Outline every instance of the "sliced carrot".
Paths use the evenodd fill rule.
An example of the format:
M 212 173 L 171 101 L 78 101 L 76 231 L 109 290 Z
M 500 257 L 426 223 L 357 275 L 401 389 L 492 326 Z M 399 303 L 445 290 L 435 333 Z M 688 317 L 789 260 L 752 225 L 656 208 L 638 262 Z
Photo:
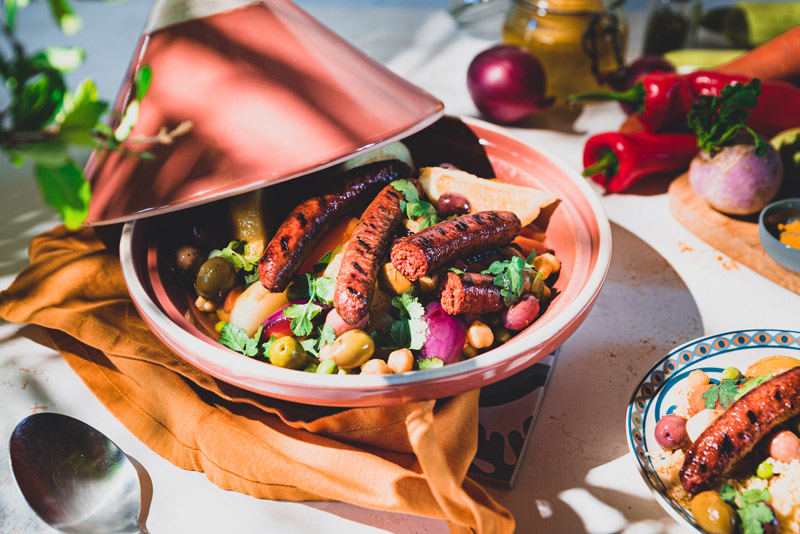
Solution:
M 515 238 L 513 242 L 520 246 L 523 255 L 528 256 L 535 250 L 537 255 L 545 253 L 550 250 L 545 246 L 543 242 L 528 238 L 520 235 Z
M 300 273 L 311 272 L 315 264 L 328 252 L 333 252 L 337 247 L 342 246 L 348 241 L 353 232 L 358 221 L 356 218 L 348 218 L 341 221 L 334 226 L 315 246 L 312 250 L 309 256 L 298 272 Z

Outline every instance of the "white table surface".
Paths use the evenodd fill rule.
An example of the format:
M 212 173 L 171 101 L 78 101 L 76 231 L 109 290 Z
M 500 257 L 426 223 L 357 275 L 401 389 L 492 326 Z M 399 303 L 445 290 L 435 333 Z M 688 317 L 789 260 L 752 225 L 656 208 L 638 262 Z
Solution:
M 673 347 L 703 335 L 750 328 L 796 329 L 800 298 L 701 242 L 671 217 L 664 182 L 649 195 L 605 195 L 601 200 L 612 223 L 613 257 L 607 281 L 589 318 L 563 346 L 515 487 L 510 490 L 489 489 L 492 495 L 515 515 L 520 532 L 630 534 L 687 532 L 664 513 L 640 478 L 625 442 L 624 413 L 632 390 L 646 370 Z M 6 533 L 55 532 L 39 520 L 19 495 L 9 471 L 7 439 L 17 422 L 29 414 L 45 410 L 69 414 L 97 427 L 146 468 L 154 489 L 147 524 L 151 533 L 300 533 L 347 532 L 438 533 L 448 531 L 443 521 L 379 512 L 339 503 L 287 503 L 266 501 L 219 489 L 199 473 L 180 470 L 153 453 L 108 413 L 57 353 L 45 346 L 37 328 L 0 322 L 0 532 Z M 465 73 L 471 58 L 498 39 L 459 30 L 445 12 L 446 1 L 309 0 L 301 2 L 313 15 L 385 65 L 442 99 L 449 114 L 476 115 L 465 86 Z M 35 2 L 19 16 L 23 39 L 31 48 L 58 43 L 79 43 L 88 50 L 88 62 L 70 78 L 72 86 L 82 77 L 94 77 L 104 98 L 113 100 L 150 6 L 146 0 L 133 0 L 118 4 L 86 2 L 75 6 L 84 19 L 84 30 L 69 40 L 56 31 L 42 1 Z M 3 161 L 0 177 L 0 288 L 5 288 L 26 264 L 29 238 L 53 226 L 58 219 L 42 205 L 28 168 L 14 169 Z M 589 105 L 574 123 L 572 132 L 546 129 L 541 118 L 512 131 L 580 170 L 583 141 L 591 134 L 615 129 L 624 118 L 615 104 Z M 641 41 L 643 12 L 631 11 L 631 50 L 635 54 Z

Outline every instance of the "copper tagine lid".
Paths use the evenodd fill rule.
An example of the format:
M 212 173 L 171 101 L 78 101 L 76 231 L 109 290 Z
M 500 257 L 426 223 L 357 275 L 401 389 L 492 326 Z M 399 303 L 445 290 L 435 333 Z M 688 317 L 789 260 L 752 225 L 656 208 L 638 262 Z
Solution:
M 155 156 L 151 160 L 97 149 L 91 156 L 85 171 L 93 187 L 88 223 L 107 224 L 177 210 L 250 191 L 328 167 L 362 152 L 400 139 L 431 124 L 443 114 L 442 102 L 387 70 L 330 31 L 288 0 L 267 0 L 234 6 L 198 0 L 157 1 L 114 108 L 120 114 L 132 96 L 133 74 L 144 63 L 152 68 L 152 83 L 140 106 L 139 118 L 128 140 L 154 137 L 163 126 L 168 130 L 188 120 L 194 127 L 170 145 L 127 143 L 131 150 L 147 150 Z

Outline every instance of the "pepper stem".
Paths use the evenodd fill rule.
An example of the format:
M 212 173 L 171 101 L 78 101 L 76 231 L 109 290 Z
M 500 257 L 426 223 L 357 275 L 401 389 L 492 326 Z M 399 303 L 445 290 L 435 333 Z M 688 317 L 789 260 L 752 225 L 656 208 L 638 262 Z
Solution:
M 584 169 L 581 176 L 588 177 L 603 174 L 607 179 L 611 178 L 617 174 L 619 170 L 619 159 L 613 151 L 605 148 L 597 159 L 595 163 Z
M 613 100 L 631 104 L 639 108 L 643 107 L 646 96 L 646 92 L 642 82 L 638 82 L 628 90 L 623 92 L 596 92 L 582 93 L 570 95 L 567 99 L 569 101 L 592 100 L 602 100 L 600 101 Z

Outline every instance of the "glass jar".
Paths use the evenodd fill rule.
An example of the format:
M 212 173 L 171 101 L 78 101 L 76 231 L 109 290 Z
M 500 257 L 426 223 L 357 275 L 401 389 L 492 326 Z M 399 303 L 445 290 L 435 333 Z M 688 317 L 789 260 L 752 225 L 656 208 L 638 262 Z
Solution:
M 628 31 L 620 12 L 621 1 L 608 7 L 602 0 L 515 0 L 503 26 L 503 42 L 525 47 L 540 61 L 545 71 L 548 95 L 556 96 L 556 105 L 563 105 L 567 96 L 577 93 L 598 91 L 602 89 L 601 81 L 603 73 L 614 71 L 624 66 Z

